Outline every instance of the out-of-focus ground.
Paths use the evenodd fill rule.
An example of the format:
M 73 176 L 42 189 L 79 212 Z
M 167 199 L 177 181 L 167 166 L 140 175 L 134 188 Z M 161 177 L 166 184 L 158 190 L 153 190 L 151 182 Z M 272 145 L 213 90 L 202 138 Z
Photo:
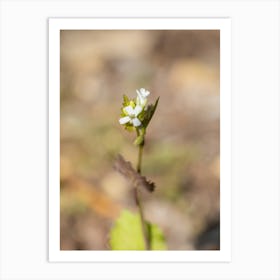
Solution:
M 113 169 L 114 158 L 119 153 L 135 165 L 137 157 L 137 148 L 132 143 L 135 135 L 124 130 L 118 122 L 123 93 L 131 97 L 137 96 L 135 90 L 143 87 L 151 91 L 150 103 L 160 96 L 158 108 L 148 128 L 144 152 L 142 173 L 157 184 L 156 191 L 151 194 L 143 191 L 142 196 L 146 219 L 159 225 L 164 232 L 169 250 L 219 249 L 219 195 L 220 191 L 219 180 L 219 115 L 219 50 L 220 40 L 219 31 L 175 31 L 61 31 L 61 232 L 61 250 L 108 250 L 108 233 L 121 209 L 128 208 L 137 212 L 131 187 L 122 176 Z

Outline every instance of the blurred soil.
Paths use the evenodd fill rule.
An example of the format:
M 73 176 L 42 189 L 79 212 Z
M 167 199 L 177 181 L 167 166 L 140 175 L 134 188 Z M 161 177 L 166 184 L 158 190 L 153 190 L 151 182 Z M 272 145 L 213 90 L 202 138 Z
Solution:
M 113 169 L 114 158 L 119 153 L 135 165 L 138 150 L 132 143 L 135 135 L 124 130 L 118 123 L 123 93 L 134 98 L 136 89 L 143 87 L 151 91 L 150 103 L 160 96 L 159 106 L 148 129 L 143 159 L 143 174 L 156 183 L 156 191 L 152 194 L 143 191 L 142 195 L 146 218 L 163 228 L 169 250 L 219 249 L 220 177 L 219 144 L 220 134 L 219 119 L 220 113 L 219 106 L 219 31 L 200 30 L 144 31 L 139 30 L 125 31 L 61 31 L 61 198 L 61 250 L 108 250 L 108 233 L 121 209 L 128 208 L 137 212 L 131 188 L 124 178 Z

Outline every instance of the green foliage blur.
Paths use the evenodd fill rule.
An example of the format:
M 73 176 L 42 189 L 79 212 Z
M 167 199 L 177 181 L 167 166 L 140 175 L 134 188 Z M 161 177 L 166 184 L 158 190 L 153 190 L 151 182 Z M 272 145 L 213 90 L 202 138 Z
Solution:
M 127 210 L 123 210 L 120 215 L 120 216 L 116 221 L 110 232 L 110 248 L 113 250 L 145 250 L 145 245 L 143 236 L 142 231 L 141 223 L 139 214 L 135 214 Z M 151 246 L 151 250 L 165 250 L 166 248 L 165 239 L 162 232 L 159 227 L 154 224 L 148 223 L 148 226 L 150 234 Z

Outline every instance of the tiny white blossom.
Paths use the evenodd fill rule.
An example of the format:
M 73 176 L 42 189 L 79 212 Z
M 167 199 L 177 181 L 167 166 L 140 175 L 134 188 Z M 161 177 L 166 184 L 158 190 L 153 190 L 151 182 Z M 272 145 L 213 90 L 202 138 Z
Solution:
M 145 106 L 147 101 L 147 97 L 150 93 L 150 92 L 143 88 L 139 89 L 141 90 L 136 90 L 137 94 L 136 103 L 139 105 L 144 107 Z
M 141 112 L 143 109 L 142 107 L 138 105 L 137 104 L 135 108 L 134 109 L 131 105 L 124 107 L 124 110 L 127 115 L 127 116 L 120 118 L 119 121 L 120 124 L 125 124 L 129 122 L 134 126 L 137 127 L 141 125 L 141 122 L 137 117 Z

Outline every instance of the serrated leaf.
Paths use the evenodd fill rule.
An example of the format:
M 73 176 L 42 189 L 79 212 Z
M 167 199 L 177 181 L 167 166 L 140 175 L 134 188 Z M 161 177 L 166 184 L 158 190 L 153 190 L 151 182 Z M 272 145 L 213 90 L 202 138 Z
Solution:
M 142 230 L 140 216 L 139 214 L 135 214 L 128 210 L 122 210 L 120 217 L 116 221 L 113 227 L 110 232 L 110 240 L 109 242 L 112 250 L 145 250 L 145 245 Z M 147 223 L 148 228 L 149 228 L 151 244 L 151 250 L 167 250 L 165 241 L 164 236 L 160 228 L 154 224 Z

